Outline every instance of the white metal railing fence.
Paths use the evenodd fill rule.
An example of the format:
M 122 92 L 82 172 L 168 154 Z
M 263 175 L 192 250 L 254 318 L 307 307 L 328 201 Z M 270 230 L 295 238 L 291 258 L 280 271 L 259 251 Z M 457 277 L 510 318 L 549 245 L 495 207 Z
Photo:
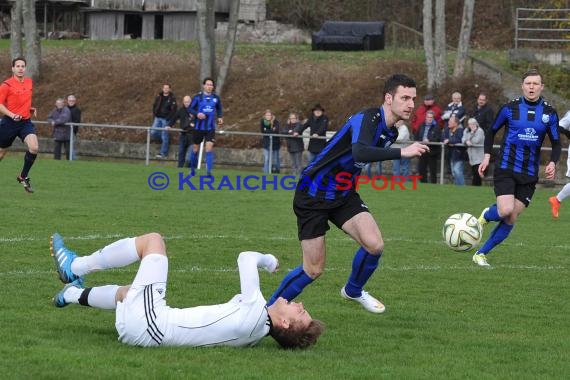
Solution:
M 515 18 L 515 36 L 514 41 L 516 50 L 519 46 L 519 42 L 542 43 L 550 43 L 555 42 L 562 43 L 566 43 L 570 42 L 568 35 L 570 31 L 570 19 L 568 16 L 570 9 L 547 9 L 525 8 L 517 8 Z
M 65 125 L 70 126 L 70 149 L 69 154 L 70 160 L 74 160 L 75 144 L 75 138 L 73 130 L 73 126 L 83 127 L 140 130 L 146 131 L 145 154 L 145 165 L 149 165 L 150 161 L 151 139 L 151 130 L 165 130 L 171 133 L 181 132 L 184 130 L 177 128 L 154 128 L 147 126 L 114 125 L 110 124 L 78 123 L 69 123 Z M 330 136 L 314 137 L 306 135 L 302 135 L 295 137 L 283 134 L 270 134 L 258 132 L 252 132 L 225 130 L 217 130 L 216 133 L 219 137 L 240 136 L 263 137 L 269 137 L 269 168 L 272 169 L 272 158 L 273 138 L 287 139 L 288 138 L 298 138 L 306 140 L 313 139 L 330 139 Z M 440 185 L 445 183 L 446 161 L 445 157 L 446 153 L 445 147 L 468 147 L 467 145 L 461 144 L 445 144 L 440 142 L 423 143 L 430 146 L 438 146 L 442 148 L 440 154 L 439 181 Z M 202 143 L 200 147 L 198 160 L 198 169 L 200 169 L 202 159 L 204 144 Z M 42 121 L 34 121 L 35 124 L 43 124 L 50 125 L 50 123 Z M 552 147 L 542 147 L 540 151 L 551 151 Z M 399 143 L 401 145 L 409 145 L 415 141 L 411 141 Z M 500 145 L 493 145 L 494 150 L 500 148 Z M 472 145 L 469 147 L 483 147 L 483 145 Z M 569 151 L 565 147 L 562 151 Z

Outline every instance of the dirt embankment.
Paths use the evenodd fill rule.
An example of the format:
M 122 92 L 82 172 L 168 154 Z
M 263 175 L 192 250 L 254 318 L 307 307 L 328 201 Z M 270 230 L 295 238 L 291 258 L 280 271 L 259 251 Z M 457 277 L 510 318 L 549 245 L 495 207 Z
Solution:
M 333 131 L 341 126 L 348 115 L 360 109 L 378 105 L 385 77 L 397 72 L 408 74 L 417 80 L 419 102 L 425 91 L 425 67 L 419 63 L 396 58 L 389 60 L 360 56 L 357 63 L 346 59 L 340 52 L 320 59 L 312 59 L 305 54 L 299 59 L 290 47 L 281 53 L 278 48 L 262 49 L 247 49 L 248 53 L 241 53 L 238 48 L 227 85 L 222 96 L 225 118 L 225 128 L 240 131 L 258 131 L 258 121 L 265 109 L 271 109 L 280 120 L 285 120 L 289 111 L 299 112 L 305 118 L 315 103 L 323 104 L 331 121 Z M 153 100 L 164 82 L 170 83 L 179 101 L 186 94 L 193 94 L 200 90 L 197 51 L 175 53 L 161 50 L 148 52 L 118 51 L 80 51 L 76 49 L 50 47 L 44 48 L 41 80 L 34 87 L 34 105 L 39 108 L 38 120 L 45 120 L 57 98 L 72 93 L 77 95 L 85 123 L 136 125 L 150 125 L 152 121 L 151 109 Z M 470 76 L 456 80 L 450 80 L 437 92 L 437 102 L 444 107 L 449 102 L 451 92 L 457 90 L 463 93 L 465 106 L 471 110 L 479 90 L 487 90 L 493 103 L 497 105 L 504 101 L 500 88 L 484 79 Z M 92 129 L 85 128 L 81 132 L 86 139 L 142 140 L 144 134 L 126 130 Z M 257 146 L 258 141 L 251 139 L 232 139 L 232 144 L 244 146 Z M 8 58 L 4 56 L 0 60 L 1 67 L 5 68 L 3 77 L 10 75 Z M 40 134 L 46 136 L 50 133 L 49 128 L 40 125 Z

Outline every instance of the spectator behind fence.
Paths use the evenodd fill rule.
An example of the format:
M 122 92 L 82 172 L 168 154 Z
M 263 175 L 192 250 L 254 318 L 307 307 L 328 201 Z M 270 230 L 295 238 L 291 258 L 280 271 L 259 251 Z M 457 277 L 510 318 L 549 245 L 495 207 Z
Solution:
M 298 137 L 293 137 L 294 131 L 301 128 L 301 126 L 296 113 L 290 113 L 287 122 L 283 127 L 281 133 L 289 136 L 286 140 L 287 146 L 287 150 L 290 155 L 292 168 L 292 172 L 295 176 L 299 176 L 303 167 L 302 160 L 302 156 L 304 149 L 304 144 L 302 138 Z
M 479 125 L 475 118 L 470 118 L 468 121 L 468 127 L 463 131 L 462 143 L 467 145 L 467 151 L 469 163 L 472 173 L 472 186 L 481 186 L 482 182 L 481 178 L 478 172 L 479 166 L 483 159 L 484 155 L 484 150 L 483 146 L 485 137 L 483 129 Z
M 449 144 L 449 158 L 451 171 L 455 185 L 459 185 L 461 186 L 465 184 L 464 179 L 464 164 L 466 149 L 462 146 L 454 146 L 457 144 L 462 144 L 463 130 L 458 118 L 456 115 L 452 115 L 448 121 L 448 127 L 444 134 L 444 144 Z
M 446 122 L 446 128 L 449 119 L 453 115 L 457 117 L 458 123 L 462 124 L 465 117 L 466 111 L 462 103 L 462 95 L 458 92 L 454 92 L 451 97 L 452 98 L 452 102 L 448 104 L 442 115 L 442 119 Z
M 49 124 L 53 127 L 52 136 L 55 142 L 54 151 L 54 160 L 61 160 L 62 145 L 65 149 L 66 159 L 70 158 L 69 152 L 70 148 L 70 140 L 71 126 L 65 124 L 71 122 L 71 114 L 69 109 L 65 106 L 65 102 L 63 98 L 58 98 L 55 103 L 55 107 L 50 113 L 47 120 Z
M 173 118 L 168 121 L 168 126 L 173 127 L 178 119 L 181 131 L 179 138 L 179 143 L 178 162 L 177 167 L 182 168 L 187 162 L 187 166 L 190 167 L 189 149 L 192 143 L 194 124 L 194 116 L 188 112 L 188 108 L 191 102 L 191 97 L 187 95 L 183 97 L 183 106 L 177 110 Z
M 403 120 L 399 120 L 395 125 L 398 129 L 398 136 L 396 142 L 393 146 L 393 148 L 404 148 L 410 140 L 410 135 L 409 130 L 407 126 Z M 399 159 L 392 160 L 392 175 L 401 175 L 407 177 L 410 173 L 410 158 L 406 157 L 402 157 Z
M 76 136 L 77 136 L 79 126 L 75 124 L 81 123 L 81 109 L 77 105 L 77 100 L 75 95 L 71 94 L 67 96 L 67 107 L 70 111 L 71 119 L 70 121 L 73 125 L 73 132 L 75 141 L 77 142 Z M 76 148 L 77 144 L 74 144 L 71 155 L 71 159 L 74 160 L 76 159 Z
M 488 103 L 488 99 L 487 94 L 481 92 L 478 97 L 475 105 L 471 114 L 472 118 L 476 119 L 480 128 L 482 129 L 484 133 L 487 133 L 493 122 L 495 117 L 494 112 L 490 105 Z
M 263 172 L 266 174 L 270 174 L 271 172 L 278 173 L 280 172 L 280 158 L 279 154 L 280 146 L 280 138 L 277 136 L 263 136 L 262 139 L 264 158 L 264 163 Z M 264 134 L 280 134 L 280 124 L 271 110 L 267 109 L 264 113 L 263 117 L 260 121 L 260 131 Z M 270 156 L 271 158 L 271 168 L 270 165 Z
M 441 118 L 442 112 L 441 108 L 435 103 L 434 96 L 432 93 L 427 93 L 424 97 L 423 104 L 418 107 L 414 113 L 411 124 L 412 126 L 412 134 L 415 135 L 419 132 L 420 127 L 424 124 L 427 112 L 430 111 L 433 113 L 433 116 L 439 126 L 441 127 L 443 126 L 443 122 Z
M 312 114 L 302 127 L 297 131 L 297 135 L 301 135 L 305 129 L 310 128 L 310 137 L 322 137 L 326 136 L 329 121 L 327 116 L 324 114 L 325 110 L 318 102 L 312 109 Z M 311 138 L 308 146 L 309 156 L 309 161 L 312 161 L 324 148 L 326 144 L 326 140 L 321 138 L 315 139 Z
M 373 163 L 367 163 L 364 168 L 363 170 L 369 178 L 373 178 Z M 383 174 L 382 167 L 382 163 L 379 161 L 374 163 L 376 168 L 376 175 L 380 176 L 381 175 Z
M 418 171 L 421 177 L 420 181 L 424 183 L 428 183 L 428 167 L 429 169 L 429 173 L 430 183 L 437 183 L 437 174 L 436 169 L 437 165 L 437 161 L 441 154 L 441 145 L 429 145 L 430 151 L 420 156 L 419 161 L 419 166 Z M 442 131 L 434 117 L 434 112 L 430 110 L 426 112 L 426 117 L 424 123 L 420 127 L 417 134 L 415 136 L 415 140 L 424 143 L 441 143 L 442 137 Z
M 177 109 L 176 99 L 174 94 L 171 90 L 170 84 L 165 83 L 162 88 L 162 92 L 158 94 L 155 98 L 152 109 L 154 118 L 151 130 L 151 137 L 161 141 L 160 151 L 155 157 L 160 159 L 168 157 L 170 136 L 169 135 L 169 131 L 168 120 L 172 119 Z

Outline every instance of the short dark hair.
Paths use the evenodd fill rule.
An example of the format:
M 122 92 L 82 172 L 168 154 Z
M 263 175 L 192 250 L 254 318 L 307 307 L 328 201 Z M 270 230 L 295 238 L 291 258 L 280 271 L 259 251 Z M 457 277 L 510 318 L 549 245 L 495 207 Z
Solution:
M 382 97 L 383 95 L 383 99 L 387 93 L 394 95 L 398 87 L 401 86 L 409 88 L 416 88 L 416 84 L 413 79 L 403 74 L 394 74 L 388 78 L 385 82 Z
M 287 349 L 303 349 L 309 347 L 314 344 L 325 329 L 324 323 L 318 320 L 313 319 L 307 327 L 303 328 L 294 323 L 290 323 L 289 327 L 285 328 L 272 326 L 269 334 L 275 339 L 282 348 Z
M 530 69 L 523 73 L 522 77 L 522 81 L 523 83 L 525 79 L 530 76 L 538 76 L 541 78 L 541 82 L 543 82 L 543 78 L 541 73 L 536 69 Z
M 27 66 L 27 62 L 25 58 L 20 56 L 15 58 L 12 61 L 12 67 L 14 67 L 16 62 L 19 61 L 23 61 Z
M 211 81 L 214 86 L 215 86 L 215 82 L 213 78 L 209 77 L 205 77 L 207 78 L 204 78 L 202 83 L 203 85 L 206 84 L 207 81 Z

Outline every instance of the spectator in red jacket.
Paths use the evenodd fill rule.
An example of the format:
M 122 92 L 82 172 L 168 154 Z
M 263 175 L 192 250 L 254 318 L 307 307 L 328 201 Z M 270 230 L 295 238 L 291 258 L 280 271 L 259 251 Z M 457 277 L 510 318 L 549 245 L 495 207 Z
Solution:
M 431 110 L 434 114 L 434 118 L 437 122 L 440 127 L 442 127 L 443 123 L 441 118 L 442 112 L 441 108 L 435 103 L 434 97 L 432 93 L 427 93 L 424 98 L 424 102 L 418 108 L 414 113 L 411 124 L 412 126 L 412 134 L 418 134 L 420 127 L 424 124 L 426 117 L 426 112 Z

